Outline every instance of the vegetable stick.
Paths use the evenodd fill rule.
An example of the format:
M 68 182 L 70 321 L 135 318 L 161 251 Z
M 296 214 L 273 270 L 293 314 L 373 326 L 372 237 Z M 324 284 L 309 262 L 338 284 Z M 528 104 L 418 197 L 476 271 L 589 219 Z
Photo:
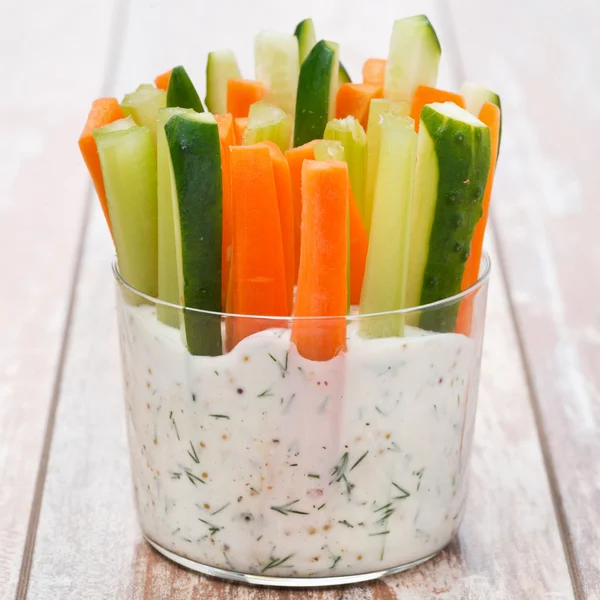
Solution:
M 284 151 L 288 149 L 290 145 L 292 132 L 293 122 L 292 118 L 277 107 L 262 101 L 251 105 L 248 117 L 248 125 L 244 133 L 243 145 L 251 145 L 261 141 L 270 140 L 274 142 Z
M 204 108 L 197 92 L 188 74 L 183 66 L 175 66 L 172 71 L 167 92 L 167 107 L 173 107 L 190 108 L 199 113 L 204 112 Z
M 341 119 L 350 115 L 356 118 L 365 130 L 367 130 L 369 108 L 371 101 L 375 98 L 381 98 L 383 93 L 383 87 L 366 83 L 346 83 L 339 87 L 336 98 L 336 118 Z
M 470 252 L 462 278 L 462 290 L 469 288 L 476 283 L 478 279 L 485 232 L 489 214 L 489 210 L 499 146 L 501 115 L 500 109 L 495 105 L 486 101 L 483 105 L 477 118 L 489 127 L 491 139 L 491 159 L 489 172 L 482 205 L 482 216 L 477 223 L 471 242 Z M 456 331 L 469 336 L 471 330 L 472 312 L 472 298 L 468 298 L 462 302 L 459 307 Z
M 301 201 L 301 179 L 302 167 L 304 160 L 314 160 L 314 147 L 318 140 L 314 140 L 306 144 L 286 151 L 285 156 L 289 164 L 292 187 L 292 192 L 294 211 L 294 255 L 295 259 L 294 276 L 294 281 L 297 282 L 298 272 L 300 257 L 301 233 L 302 202 Z
M 417 146 L 417 138 L 412 119 L 387 113 L 382 116 L 380 151 L 372 223 L 364 282 L 359 311 L 364 315 L 397 310 L 405 307 L 406 299 L 410 229 Z M 402 314 L 364 320 L 361 326 L 361 332 L 369 337 L 403 336 L 404 332 L 404 319 Z
M 240 79 L 229 79 L 227 83 L 227 112 L 231 113 L 234 118 L 241 118 L 248 117 L 249 111 L 251 105 L 262 100 L 265 94 L 265 88 L 263 83 L 259 81 Z
M 302 243 L 295 312 L 295 317 L 333 317 L 344 315 L 346 311 L 347 299 L 348 205 L 348 169 L 345 163 L 336 161 L 324 162 L 307 160 L 302 167 Z M 343 316 L 338 319 L 294 319 L 292 326 L 292 339 L 301 355 L 311 360 L 327 361 L 346 349 L 346 320 Z
M 96 142 L 92 134 L 93 130 L 113 122 L 125 116 L 119 103 L 116 98 L 99 98 L 93 102 L 86 123 L 78 141 L 80 151 L 90 174 L 104 214 L 107 224 L 112 236 L 112 228 L 107 203 L 105 187 Z
M 223 114 L 229 112 L 227 108 L 227 95 L 228 81 L 231 79 L 238 79 L 242 77 L 237 61 L 233 52 L 227 49 L 208 52 L 206 70 L 206 91 L 205 104 L 209 112 L 213 114 Z
M 288 302 L 288 314 L 291 315 L 293 306 L 294 270 L 295 261 L 294 252 L 294 223 L 292 189 L 289 165 L 283 153 L 275 143 L 270 141 L 265 141 L 260 143 L 268 147 L 271 155 L 278 205 L 282 236 L 285 265 L 287 302 Z
M 157 76 L 154 80 L 155 86 L 159 89 L 163 89 L 161 90 L 167 91 L 172 71 L 170 68 L 169 70 Z
M 149 84 L 142 84 L 133 92 L 125 95 L 121 103 L 121 107 L 125 115 L 132 116 L 135 121 L 138 125 L 147 126 L 152 132 L 154 141 L 156 142 L 158 111 L 166 107 L 166 93 L 162 90 L 155 87 Z
M 234 131 L 235 135 L 236 145 L 242 145 L 245 131 L 248 125 L 248 117 L 244 118 L 234 118 Z
M 236 314 L 253 315 L 285 316 L 288 311 L 283 244 L 271 155 L 269 148 L 261 144 L 246 146 L 233 146 L 230 151 L 233 216 L 233 303 Z M 240 318 L 234 321 L 233 345 L 255 332 L 274 326 L 272 322 Z
M 363 81 L 365 83 L 374 84 L 383 87 L 386 64 L 387 63 L 386 59 L 370 58 L 365 61 L 362 69 Z
M 222 304 L 225 308 L 229 278 L 232 247 L 232 209 L 231 190 L 230 167 L 230 147 L 236 144 L 232 115 L 228 113 L 223 115 L 215 115 L 215 119 L 217 123 L 218 127 L 221 149 L 222 183 L 222 209 L 223 213 L 222 244 Z
M 420 114 L 424 105 L 437 102 L 441 103 L 446 102 L 452 102 L 465 109 L 465 102 L 461 95 L 429 86 L 419 85 L 416 90 L 412 102 L 410 115 L 415 124 L 415 131 L 419 132 Z

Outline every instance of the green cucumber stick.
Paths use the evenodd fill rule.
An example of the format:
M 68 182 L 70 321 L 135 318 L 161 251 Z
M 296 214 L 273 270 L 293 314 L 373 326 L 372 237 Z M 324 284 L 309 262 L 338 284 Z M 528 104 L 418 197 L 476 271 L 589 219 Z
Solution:
M 164 129 L 166 123 L 173 115 L 191 113 L 192 109 L 183 109 L 177 108 L 163 108 L 158 112 L 157 141 L 157 191 L 158 213 L 158 299 L 171 304 L 180 305 L 178 282 L 178 271 L 176 257 L 171 174 L 171 160 L 166 135 Z M 179 328 L 180 315 L 178 309 L 159 305 L 157 307 L 157 318 L 162 322 L 172 327 Z
M 411 215 L 417 151 L 417 137 L 412 119 L 384 112 L 381 119 L 381 141 L 370 236 L 360 308 L 360 314 L 370 314 L 398 310 L 406 307 L 406 299 Z M 404 332 L 404 315 L 382 316 L 364 320 L 360 331 L 367 337 L 381 337 L 402 336 Z
M 409 116 L 410 112 L 410 104 L 406 102 L 393 102 L 387 99 L 380 98 L 371 100 L 369 110 L 367 132 L 367 161 L 365 195 L 365 215 L 364 222 L 368 234 L 370 230 L 372 213 L 380 145 L 381 127 L 380 121 L 382 113 L 391 112 L 400 116 Z
M 291 142 L 292 128 L 292 118 L 281 109 L 264 101 L 250 105 L 248 120 L 248 125 L 244 134 L 243 145 L 250 145 L 261 141 L 270 140 L 277 144 L 282 151 L 288 150 Z
M 155 298 L 158 290 L 157 261 L 157 196 L 156 157 L 152 133 L 148 127 L 133 125 L 132 121 L 123 120 L 93 131 L 93 135 L 97 145 L 106 191 L 108 205 L 117 255 L 119 273 L 130 286 L 142 293 Z
M 167 101 L 166 106 L 171 107 L 190 108 L 199 113 L 204 112 L 204 108 L 197 92 L 189 76 L 183 66 L 175 66 L 172 70 L 167 91 Z
M 164 127 L 171 159 L 171 173 L 176 256 L 178 269 L 179 296 L 184 307 L 219 313 L 221 309 L 222 198 L 222 184 L 220 146 L 218 126 L 213 116 L 208 113 L 199 114 L 193 112 L 172 116 Z M 221 325 L 220 316 L 184 310 L 183 317 L 182 337 L 192 355 L 214 356 L 222 353 Z
M 346 159 L 348 166 L 350 179 L 352 190 L 364 223 L 365 215 L 365 191 L 367 136 L 359 121 L 352 116 L 349 116 L 344 119 L 334 119 L 327 124 L 324 134 L 324 139 L 328 139 L 340 141 L 343 145 Z
M 157 122 L 158 111 L 166 106 L 166 92 L 149 84 L 142 84 L 133 92 L 126 95 L 121 102 L 121 108 L 126 115 L 132 116 L 136 123 L 140 125 L 149 127 L 153 135 L 153 138 L 156 144 Z
M 227 90 L 228 80 L 241 78 L 241 72 L 234 54 L 231 50 L 219 50 L 208 53 L 206 71 L 206 94 L 205 103 L 209 112 L 213 114 L 223 114 L 227 113 Z

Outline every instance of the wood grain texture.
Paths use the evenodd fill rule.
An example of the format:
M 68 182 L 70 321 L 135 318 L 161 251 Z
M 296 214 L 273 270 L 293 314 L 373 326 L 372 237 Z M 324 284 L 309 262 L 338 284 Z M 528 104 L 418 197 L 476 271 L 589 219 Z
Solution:
M 0 79 L 3 83 L 0 99 L 0 189 L 0 328 L 3 337 L 0 346 L 0 600 L 13 600 L 17 588 L 22 561 L 27 562 L 33 538 L 27 536 L 30 517 L 34 526 L 38 509 L 32 507 L 37 491 L 38 473 L 44 464 L 40 459 L 47 441 L 46 428 L 51 415 L 70 303 L 73 279 L 89 182 L 80 161 L 76 142 L 92 96 L 99 93 L 105 73 L 113 1 L 101 5 L 87 1 L 40 2 L 28 3 L 9 0 L 0 4 Z
M 503 135 L 499 176 L 494 208 L 494 219 L 509 285 L 511 299 L 535 397 L 535 406 L 553 486 L 557 497 L 557 509 L 564 526 L 564 541 L 573 567 L 575 585 L 579 598 L 600 599 L 600 330 L 600 240 L 598 236 L 600 173 L 596 164 L 600 126 L 600 111 L 597 99 L 600 92 L 600 42 L 597 31 L 600 20 L 600 4 L 581 0 L 565 4 L 559 1 L 498 4 L 493 7 L 471 0 L 453 6 L 454 20 L 467 76 L 485 81 L 501 93 L 507 131 Z M 510 27 L 514 43 L 508 43 L 504 32 Z

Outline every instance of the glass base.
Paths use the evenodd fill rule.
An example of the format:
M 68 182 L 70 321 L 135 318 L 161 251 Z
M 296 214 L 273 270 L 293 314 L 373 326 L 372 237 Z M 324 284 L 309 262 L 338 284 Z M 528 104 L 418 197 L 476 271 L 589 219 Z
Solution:
M 223 569 L 203 564 L 178 555 L 164 548 L 146 536 L 144 536 L 148 543 L 161 554 L 177 564 L 202 574 L 226 580 L 262 586 L 305 588 L 344 585 L 365 582 L 401 572 L 422 564 L 435 556 L 440 550 L 419 560 L 392 568 L 379 571 L 350 575 L 326 577 L 271 577 L 259 575 L 242 573 Z

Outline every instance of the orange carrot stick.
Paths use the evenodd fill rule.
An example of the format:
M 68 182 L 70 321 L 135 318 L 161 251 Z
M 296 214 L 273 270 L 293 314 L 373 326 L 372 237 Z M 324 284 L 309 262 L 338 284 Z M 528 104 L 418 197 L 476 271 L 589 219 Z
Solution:
M 371 100 L 375 98 L 381 98 L 383 94 L 383 89 L 380 85 L 376 85 L 367 83 L 345 83 L 339 87 L 336 98 L 336 118 L 344 118 L 350 115 L 354 116 L 361 124 L 366 131 L 367 128 L 368 115 Z
M 413 98 L 410 115 L 414 119 L 415 131 L 419 131 L 420 116 L 422 108 L 427 104 L 435 103 L 452 102 L 465 109 L 464 99 L 461 95 L 432 87 L 422 85 L 418 86 Z
M 230 165 L 230 146 L 235 145 L 235 135 L 232 115 L 228 113 L 223 115 L 214 115 L 218 125 L 221 149 L 222 183 L 222 304 L 225 308 L 230 269 L 232 238 L 232 215 L 231 192 Z
M 248 125 L 248 117 L 242 118 L 234 118 L 234 131 L 235 133 L 236 145 L 242 145 L 243 141 L 244 133 Z
M 269 148 L 261 144 L 245 146 L 231 146 L 230 162 L 233 215 L 233 304 L 236 314 L 254 315 L 285 316 L 288 312 L 283 245 L 272 162 Z M 269 321 L 239 318 L 234 321 L 233 345 L 255 332 L 276 325 Z
M 357 204 L 350 186 L 349 187 L 349 208 L 350 230 L 350 303 L 356 305 L 360 304 L 360 300 L 365 271 L 368 247 L 368 235 Z
M 289 164 L 292 187 L 294 213 L 294 255 L 295 259 L 294 276 L 294 281 L 297 281 L 300 256 L 300 252 L 301 232 L 300 232 L 302 212 L 301 189 L 301 179 L 302 167 L 304 160 L 314 160 L 314 146 L 318 140 L 314 140 L 301 146 L 286 151 L 285 156 Z
M 294 268 L 295 264 L 294 249 L 294 219 L 291 177 L 288 163 L 281 149 L 273 141 L 260 142 L 269 148 L 273 165 L 273 171 L 276 189 L 283 244 L 286 278 L 286 289 L 288 305 L 288 315 L 292 315 L 294 282 L 295 275 Z
M 253 80 L 237 79 L 229 79 L 227 85 L 227 111 L 232 114 L 235 118 L 243 118 L 248 117 L 250 106 L 263 98 L 265 94 L 265 88 L 262 82 Z
M 116 98 L 99 98 L 92 103 L 92 107 L 88 115 L 87 121 L 78 141 L 80 150 L 91 177 L 99 199 L 107 223 L 112 236 L 112 230 L 108 208 L 104 183 L 96 143 L 92 134 L 93 129 L 101 127 L 119 119 L 124 118 L 124 114 Z
M 307 160 L 302 167 L 302 242 L 295 313 L 299 317 L 334 317 L 346 314 L 348 289 L 347 280 L 348 226 L 347 228 L 349 183 L 347 164 L 339 161 L 326 162 Z M 292 326 L 292 339 L 301 355 L 311 360 L 327 361 L 346 349 L 346 320 L 343 316 L 338 319 L 295 319 Z
M 161 74 L 156 77 L 154 81 L 156 88 L 161 89 L 167 91 L 171 75 L 172 69 L 169 69 L 168 71 Z
M 462 289 L 464 290 L 475 284 L 478 279 L 485 231 L 489 213 L 489 208 L 498 153 L 499 134 L 501 113 L 497 106 L 485 101 L 478 116 L 479 120 L 489 127 L 491 139 L 491 156 L 490 167 L 482 205 L 482 216 L 476 225 L 471 243 L 470 252 L 462 278 Z M 470 334 L 471 329 L 473 302 L 471 297 L 462 302 L 459 307 L 456 330 L 466 335 Z
M 370 58 L 365 61 L 362 69 L 363 81 L 365 83 L 375 84 L 383 87 L 385 70 L 387 61 L 384 59 Z

